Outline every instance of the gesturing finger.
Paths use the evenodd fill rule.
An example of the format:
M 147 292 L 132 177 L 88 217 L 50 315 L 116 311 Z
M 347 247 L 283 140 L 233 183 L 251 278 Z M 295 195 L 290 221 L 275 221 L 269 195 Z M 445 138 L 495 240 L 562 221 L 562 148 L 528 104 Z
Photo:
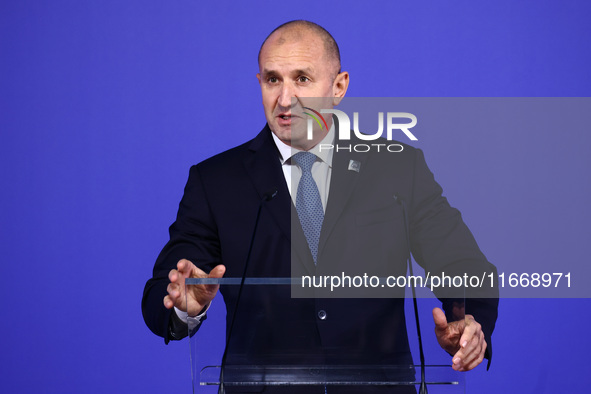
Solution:
M 484 339 L 484 335 L 482 335 L 480 339 L 479 344 L 477 350 L 470 354 L 464 359 L 459 367 L 458 371 L 468 371 L 474 368 L 480 364 L 484 360 L 485 352 L 487 347 L 487 343 Z
M 465 326 L 459 342 L 462 349 L 466 349 L 468 351 L 473 350 L 468 346 L 472 345 L 472 349 L 475 344 L 471 342 L 474 337 L 479 337 L 481 332 L 481 325 L 474 320 L 473 316 L 469 315 L 465 315 Z
M 484 335 L 481 331 L 480 334 L 474 337 L 471 342 L 473 342 L 475 346 L 471 346 L 469 350 L 463 349 L 461 350 L 465 354 L 461 357 L 462 361 L 462 366 L 465 368 L 473 362 L 473 361 L 478 359 L 481 355 L 483 356 L 487 345 L 484 339 Z
M 170 281 L 170 282 L 174 283 L 174 282 L 178 281 L 178 280 L 180 276 L 177 270 L 174 269 L 169 272 L 168 277 Z
M 178 284 L 171 282 L 167 287 L 167 291 L 169 295 L 173 301 L 176 301 L 177 298 L 180 297 L 180 287 Z
M 194 266 L 190 261 L 185 259 L 181 259 L 177 264 L 177 269 L 182 276 L 185 277 L 190 277 L 191 275 L 191 271 Z
M 448 325 L 446 317 L 444 312 L 439 308 L 434 308 L 432 312 L 435 325 L 435 329 L 438 331 L 442 331 L 447 329 Z
M 218 265 L 211 270 L 208 276 L 211 278 L 222 278 L 225 273 L 226 268 L 224 267 L 226 266 L 219 264 L 221 265 Z
M 453 361 L 452 359 L 454 369 L 461 371 L 466 371 L 473 368 L 482 362 L 487 345 L 480 324 L 475 321 L 472 316 L 468 315 L 466 317 L 466 324 L 460 340 L 460 349 L 454 356 Z
M 169 309 L 173 308 L 174 304 L 174 303 L 168 294 L 167 296 L 165 296 L 163 301 L 164 305 L 167 309 Z

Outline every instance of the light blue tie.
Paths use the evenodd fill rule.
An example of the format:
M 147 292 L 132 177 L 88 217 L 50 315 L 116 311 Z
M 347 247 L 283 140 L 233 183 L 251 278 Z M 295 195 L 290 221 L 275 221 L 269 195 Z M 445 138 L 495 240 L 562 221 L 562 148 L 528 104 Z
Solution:
M 302 228 L 315 263 L 317 263 L 318 247 L 321 229 L 324 217 L 324 212 L 318 188 L 312 176 L 311 169 L 317 157 L 313 153 L 307 152 L 299 152 L 292 157 L 295 162 L 300 168 L 302 172 L 301 178 L 298 187 L 296 199 L 296 208 Z

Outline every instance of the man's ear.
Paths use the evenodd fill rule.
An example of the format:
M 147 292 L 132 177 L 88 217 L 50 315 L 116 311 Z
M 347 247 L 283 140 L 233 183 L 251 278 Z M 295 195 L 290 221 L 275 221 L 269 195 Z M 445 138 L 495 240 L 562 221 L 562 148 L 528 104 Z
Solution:
M 257 73 L 256 76 L 259 83 L 260 85 L 261 83 L 261 78 L 260 73 Z
M 343 97 L 344 97 L 348 88 L 349 82 L 349 73 L 345 71 L 338 74 L 334 80 L 333 85 L 333 105 L 338 105 Z

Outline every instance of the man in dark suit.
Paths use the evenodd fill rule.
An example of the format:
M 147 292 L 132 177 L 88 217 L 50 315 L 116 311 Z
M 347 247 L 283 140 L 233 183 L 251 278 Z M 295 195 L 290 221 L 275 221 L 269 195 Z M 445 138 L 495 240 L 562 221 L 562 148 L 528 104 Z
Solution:
M 170 239 L 158 258 L 151 278 L 146 285 L 142 302 L 144 318 L 149 328 L 167 342 L 187 336 L 187 324 L 200 325 L 219 286 L 195 286 L 185 295 L 184 279 L 194 277 L 242 277 L 259 202 L 269 190 L 277 190 L 276 197 L 264 203 L 247 275 L 253 277 L 300 277 L 306 275 L 402 275 L 406 274 L 407 230 L 415 260 L 432 273 L 470 273 L 497 272 L 483 256 L 457 210 L 450 207 L 426 165 L 421 151 L 404 144 L 402 152 L 382 154 L 319 149 L 322 144 L 334 144 L 336 132 L 329 117 L 326 126 L 309 137 L 302 126 L 306 120 L 299 109 L 306 106 L 306 97 L 327 98 L 331 107 L 344 97 L 349 83 L 349 73 L 341 72 L 338 46 L 330 34 L 318 25 L 304 21 L 294 21 L 281 26 L 270 34 L 261 47 L 257 77 L 261 87 L 267 125 L 253 140 L 192 167 L 175 223 L 170 227 Z M 290 293 L 289 289 L 275 288 L 259 298 L 253 292 L 241 300 L 240 313 L 247 314 L 249 325 L 233 330 L 236 352 L 254 360 L 262 354 L 290 358 L 289 349 L 299 349 L 296 362 L 358 363 L 360 359 L 383 364 L 411 363 L 401 294 L 387 297 L 343 291 L 330 294 L 322 289 Z M 454 369 L 464 371 L 471 370 L 492 354 L 490 340 L 497 314 L 497 298 L 468 299 L 465 305 L 459 305 L 450 298 L 442 298 L 445 313 L 437 307 L 433 312 L 438 342 L 451 356 Z M 306 175 L 296 155 L 301 152 L 314 153 L 311 171 L 322 217 L 320 232 L 311 237 L 299 209 L 299 190 Z M 221 288 L 228 311 L 228 320 L 233 316 L 237 290 L 235 286 Z M 403 209 L 394 199 L 395 194 L 408 207 L 408 230 L 403 220 Z M 466 318 L 451 322 L 458 311 Z

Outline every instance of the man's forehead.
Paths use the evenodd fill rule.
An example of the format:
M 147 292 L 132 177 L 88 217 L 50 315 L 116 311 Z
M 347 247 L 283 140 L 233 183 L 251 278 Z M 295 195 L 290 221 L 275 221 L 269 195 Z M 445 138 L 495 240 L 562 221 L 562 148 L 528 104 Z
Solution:
M 305 28 L 293 28 L 281 29 L 274 32 L 268 38 L 263 45 L 259 54 L 259 69 L 261 74 L 271 71 L 280 71 L 282 75 L 287 75 L 298 70 L 309 68 L 307 75 L 312 76 L 318 76 L 318 74 L 337 74 L 340 69 L 340 63 L 337 58 L 333 59 L 330 52 L 324 37 L 316 31 L 303 27 Z
M 324 54 L 323 48 L 306 41 L 305 40 L 287 42 L 283 44 L 279 44 L 271 42 L 267 47 L 262 50 L 260 61 L 261 72 L 265 73 L 273 71 L 278 72 L 294 71 L 296 70 L 312 72 L 316 69 L 315 65 Z
M 263 55 L 267 52 L 273 52 L 282 49 L 288 49 L 291 51 L 307 53 L 314 52 L 320 50 L 324 51 L 323 42 L 321 38 L 316 34 L 310 31 L 309 31 L 291 29 L 286 31 L 276 31 L 270 36 L 264 44 L 261 51 Z

